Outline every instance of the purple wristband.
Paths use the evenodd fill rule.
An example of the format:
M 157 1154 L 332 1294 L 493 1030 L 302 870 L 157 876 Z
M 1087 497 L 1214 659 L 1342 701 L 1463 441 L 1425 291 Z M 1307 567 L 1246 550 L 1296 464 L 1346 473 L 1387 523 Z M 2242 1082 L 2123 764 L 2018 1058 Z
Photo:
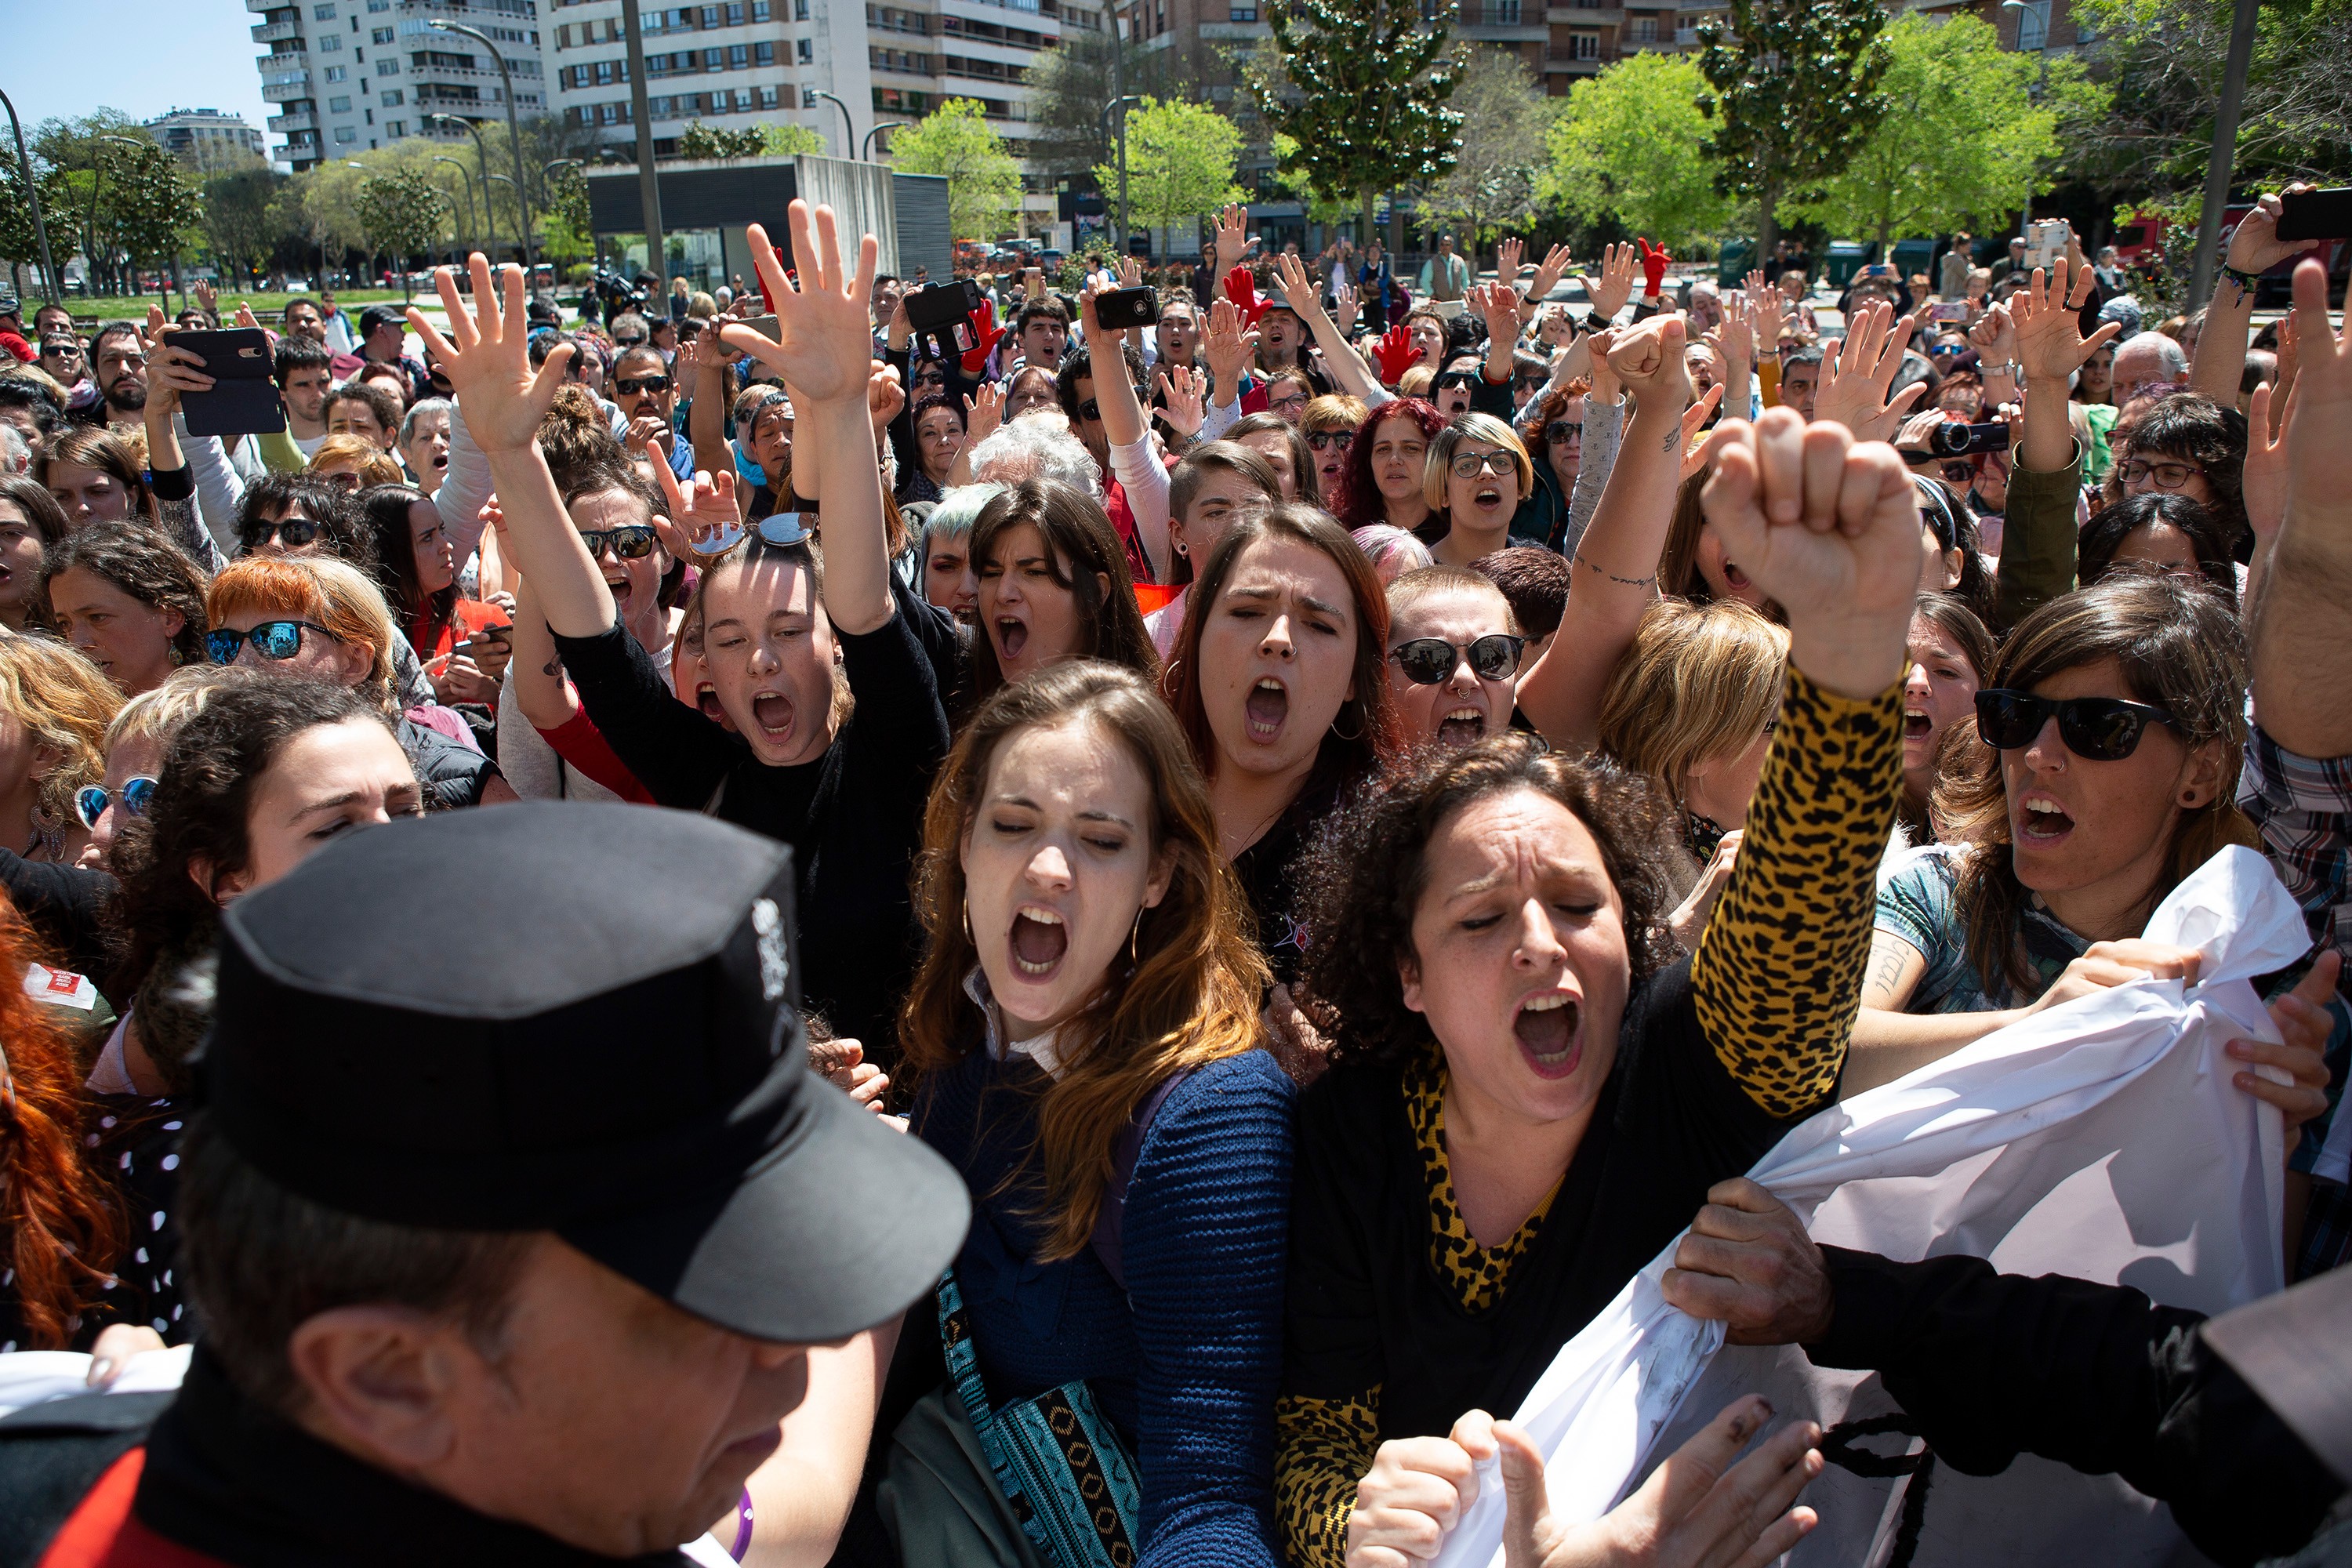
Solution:
M 738 1563 L 741 1562 L 753 1539 L 754 1511 L 751 1498 L 747 1487 L 743 1489 L 738 1510 L 738 1526 L 734 1541 L 730 1550 L 730 1554 Z

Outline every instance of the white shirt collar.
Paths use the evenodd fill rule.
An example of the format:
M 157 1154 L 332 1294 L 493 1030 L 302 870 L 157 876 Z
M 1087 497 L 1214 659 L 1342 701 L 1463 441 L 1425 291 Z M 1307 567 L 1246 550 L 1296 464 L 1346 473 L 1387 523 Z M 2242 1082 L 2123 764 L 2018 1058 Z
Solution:
M 1013 1054 L 1027 1058 L 1050 1077 L 1058 1079 L 1063 1070 L 1056 1046 L 1057 1030 L 1045 1030 L 1024 1041 L 1007 1042 L 1003 1037 L 1001 1011 L 994 1002 L 983 970 L 976 964 L 968 973 L 962 984 L 965 993 L 982 1011 L 985 1026 L 987 1047 L 991 1060 L 1004 1061 Z

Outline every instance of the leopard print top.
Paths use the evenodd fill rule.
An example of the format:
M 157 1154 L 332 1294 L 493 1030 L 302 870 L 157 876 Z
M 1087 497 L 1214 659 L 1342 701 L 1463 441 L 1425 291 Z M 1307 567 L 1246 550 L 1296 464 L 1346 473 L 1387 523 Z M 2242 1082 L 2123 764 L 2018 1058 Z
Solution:
M 1694 1006 L 1719 1061 L 1760 1109 L 1784 1119 L 1819 1102 L 1835 1085 L 1856 1013 L 1874 913 L 1875 871 L 1900 788 L 1900 688 L 1860 702 L 1823 690 L 1791 666 L 1776 738 L 1748 813 L 1739 862 L 1704 933 L 1692 972 Z M 1339 1400 L 1285 1395 L 1277 1402 L 1275 1508 L 1296 1568 L 1342 1568 L 1357 1485 L 1370 1468 L 1380 1442 L 1378 1384 L 1357 1396 Z M 1498 1247 L 1478 1247 L 1455 1205 L 1443 1139 L 1444 1064 L 1435 1053 L 1406 1072 L 1407 1110 L 1429 1186 L 1432 1260 L 1472 1310 L 1492 1306 L 1539 1228 L 1558 1189 Z

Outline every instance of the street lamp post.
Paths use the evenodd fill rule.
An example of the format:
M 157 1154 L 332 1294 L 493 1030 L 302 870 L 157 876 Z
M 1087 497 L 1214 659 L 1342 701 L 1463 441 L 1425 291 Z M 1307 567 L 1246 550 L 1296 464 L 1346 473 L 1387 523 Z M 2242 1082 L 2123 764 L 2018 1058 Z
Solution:
M 488 186 L 490 176 L 487 168 L 486 144 L 478 126 L 471 121 L 457 116 L 436 112 L 427 116 L 430 120 L 446 124 L 454 124 L 468 132 L 476 142 L 478 150 L 478 168 L 482 185 L 484 234 L 490 249 L 494 251 L 497 244 L 495 215 Z
M 437 163 L 446 163 L 459 170 L 461 189 L 467 206 L 467 232 L 469 237 L 479 233 L 474 219 L 473 187 L 471 178 L 461 161 L 443 155 L 435 155 L 432 161 Z
M 890 122 L 878 122 L 866 132 L 860 144 L 860 157 L 871 160 L 874 139 L 886 130 L 903 128 L 907 122 L 894 121 Z
M 515 172 L 514 180 L 520 206 L 520 224 L 527 279 L 535 272 L 535 248 L 532 237 L 532 220 L 528 194 L 523 184 L 524 170 L 515 97 L 510 73 L 501 52 L 488 36 L 471 26 L 438 18 L 428 23 L 433 28 L 469 37 L 488 49 L 502 79 Z
M 13 131 L 19 171 L 30 209 L 42 266 L 45 293 L 50 304 L 62 303 L 59 283 L 51 257 L 43 212 L 16 112 L 5 92 L 0 92 L 0 104 L 6 107 Z
M 813 107 L 816 100 L 823 99 L 833 102 L 843 113 L 847 134 L 845 143 L 845 154 L 853 154 L 859 144 L 853 114 L 848 105 L 842 100 L 831 92 L 804 86 L 803 104 L 803 109 Z
M 1129 215 L 1126 143 L 1126 121 L 1128 109 L 1141 100 L 1133 95 L 1121 95 L 1113 99 L 1102 113 L 1106 127 L 1112 117 L 1116 117 L 1116 160 L 1118 171 L 1118 255 L 1122 258 L 1127 256 L 1129 245 Z

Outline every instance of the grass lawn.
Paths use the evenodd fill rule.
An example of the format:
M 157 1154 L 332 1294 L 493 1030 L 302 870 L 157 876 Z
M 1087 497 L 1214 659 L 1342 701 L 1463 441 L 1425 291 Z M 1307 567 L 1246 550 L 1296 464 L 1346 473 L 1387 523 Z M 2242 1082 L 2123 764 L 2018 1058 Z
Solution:
M 79 324 L 87 326 L 115 320 L 143 321 L 146 306 L 161 302 L 157 295 L 152 293 L 142 296 L 67 296 L 65 302 Z M 225 325 L 231 323 L 237 304 L 250 304 L 257 319 L 273 330 L 278 327 L 283 308 L 290 299 L 317 299 L 316 293 L 256 292 L 223 292 L 217 304 Z M 337 305 L 353 315 L 361 309 L 375 302 L 401 303 L 403 298 L 397 290 L 371 289 L 336 290 Z M 31 311 L 41 302 L 37 296 L 28 296 L 24 304 L 28 322 Z M 169 309 L 175 310 L 183 304 L 176 289 L 171 295 Z M 431 300 L 430 290 L 421 293 L 417 298 Z

